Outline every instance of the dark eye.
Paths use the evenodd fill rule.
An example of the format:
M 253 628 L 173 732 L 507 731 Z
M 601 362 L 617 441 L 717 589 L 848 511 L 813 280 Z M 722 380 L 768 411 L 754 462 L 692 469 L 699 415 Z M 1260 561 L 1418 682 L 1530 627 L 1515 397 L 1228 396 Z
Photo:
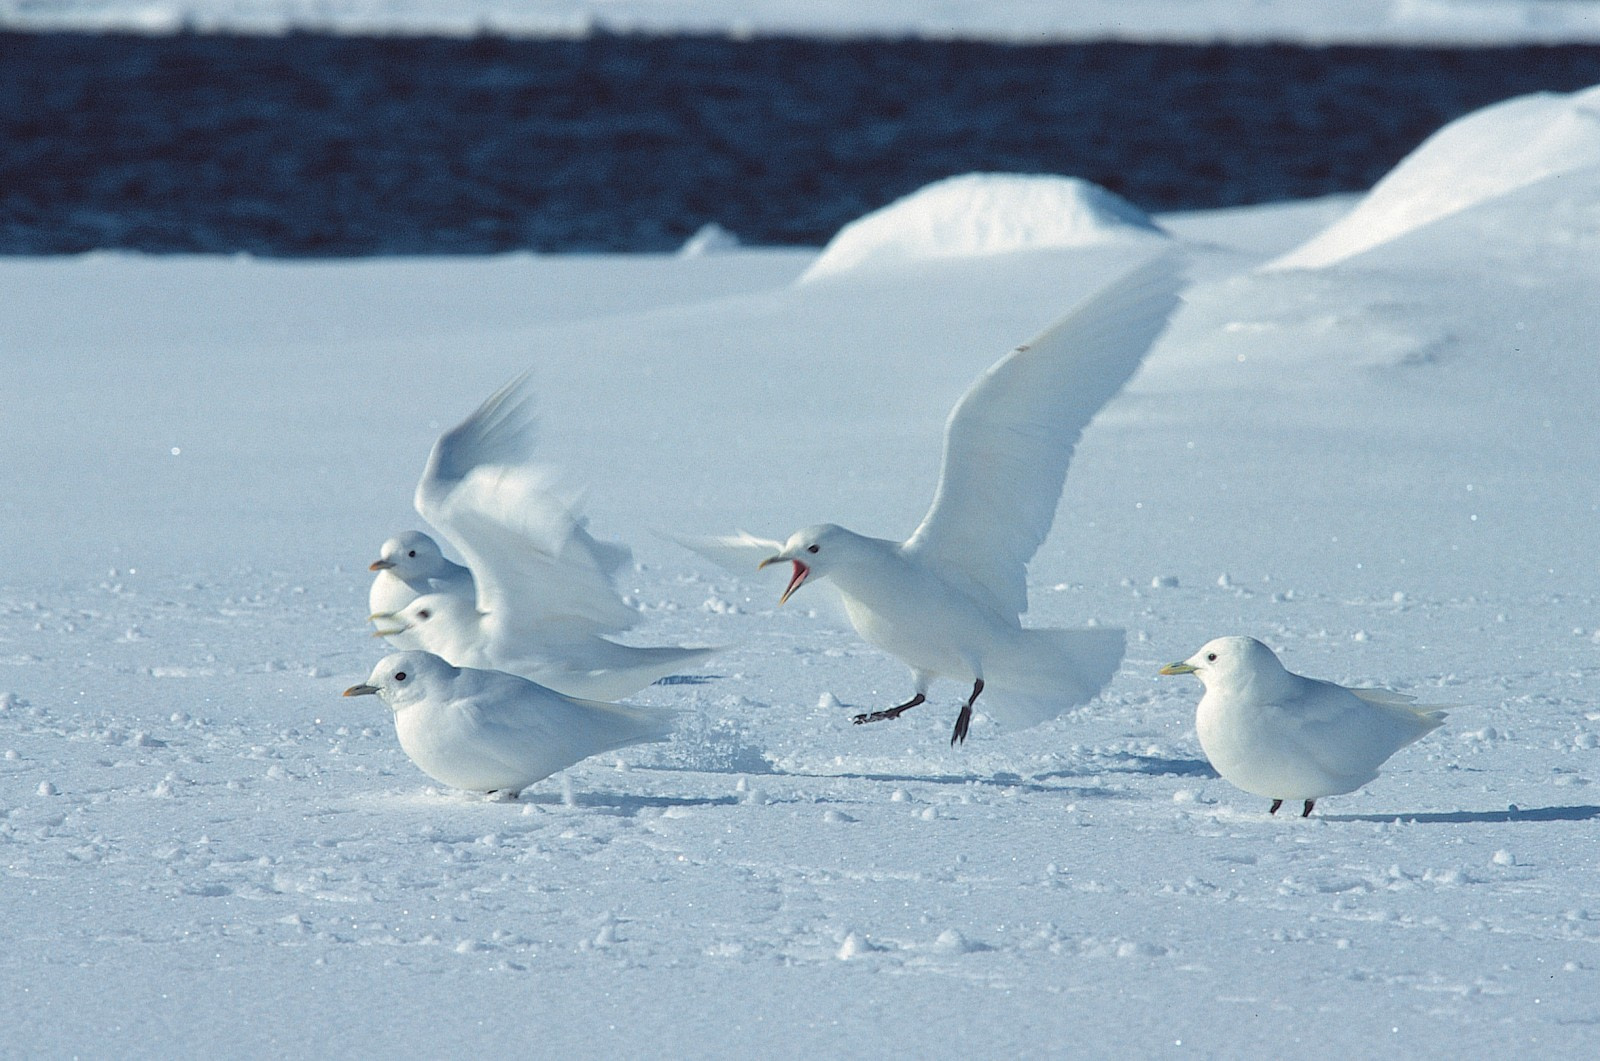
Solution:
M 425 620 L 431 618 L 431 612 L 425 609 L 418 612 L 419 618 Z
M 402 682 L 406 680 L 407 674 L 403 672 L 397 672 L 394 677 L 397 682 Z
M 1218 658 L 1218 654 L 1214 653 L 1208 653 L 1206 658 L 1208 662 L 1216 662 Z
M 817 554 L 820 550 L 820 545 L 813 544 L 807 548 L 807 551 L 812 554 Z
M 408 553 L 408 557 L 415 558 L 417 554 L 415 550 L 409 550 Z

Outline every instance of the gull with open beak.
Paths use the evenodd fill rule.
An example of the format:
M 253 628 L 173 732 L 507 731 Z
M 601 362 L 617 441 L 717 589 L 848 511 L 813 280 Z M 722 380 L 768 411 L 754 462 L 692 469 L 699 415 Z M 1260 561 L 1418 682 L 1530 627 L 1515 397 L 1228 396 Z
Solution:
M 1120 665 L 1125 637 L 1118 628 L 1044 629 L 1022 627 L 1020 617 L 1027 608 L 1026 566 L 1050 530 L 1076 443 L 1093 417 L 1135 371 L 1177 304 L 1181 280 L 1179 264 L 1169 255 L 1141 267 L 1092 296 L 1042 335 L 1001 358 L 973 383 L 951 412 L 946 425 L 942 469 L 932 506 L 916 531 L 905 542 L 867 537 L 830 523 L 807 527 L 781 543 L 745 534 L 716 538 L 679 538 L 680 543 L 721 563 L 793 564 L 780 604 L 810 581 L 827 579 L 837 591 L 854 628 L 866 641 L 910 666 L 914 695 L 897 706 L 854 716 L 856 724 L 894 718 L 924 702 L 936 676 L 971 684 L 955 724 L 950 743 L 964 742 L 980 695 L 987 715 L 1000 726 L 1020 728 L 1043 722 L 1096 695 Z

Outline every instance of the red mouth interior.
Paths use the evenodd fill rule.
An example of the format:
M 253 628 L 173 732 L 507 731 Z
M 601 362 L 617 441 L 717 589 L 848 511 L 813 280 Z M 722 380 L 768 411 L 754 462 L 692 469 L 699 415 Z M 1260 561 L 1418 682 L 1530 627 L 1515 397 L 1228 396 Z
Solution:
M 792 560 L 794 570 L 787 587 L 780 599 L 780 603 L 788 598 L 804 581 L 809 573 L 809 568 L 799 560 Z

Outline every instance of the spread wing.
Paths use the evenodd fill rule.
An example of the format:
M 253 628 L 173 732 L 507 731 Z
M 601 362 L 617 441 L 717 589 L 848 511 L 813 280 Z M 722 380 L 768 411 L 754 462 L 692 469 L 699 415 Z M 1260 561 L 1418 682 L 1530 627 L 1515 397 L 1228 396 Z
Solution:
M 496 614 L 502 627 L 510 633 L 532 632 L 559 624 L 574 632 L 615 633 L 632 626 L 638 615 L 620 600 L 614 588 L 615 575 L 632 557 L 627 547 L 596 542 L 557 487 L 555 473 L 532 462 L 536 435 L 534 400 L 523 375 L 494 394 L 466 419 L 438 439 L 413 498 L 416 510 L 464 556 L 476 583 L 479 610 Z
M 1025 567 L 1049 532 L 1076 444 L 1090 421 L 1132 376 L 1177 304 L 1182 281 L 1178 258 L 1169 254 L 1136 270 L 1096 294 L 1035 339 L 1002 358 L 979 377 L 956 405 L 947 421 L 940 479 L 932 506 L 905 548 L 938 568 L 941 574 L 1004 614 L 1019 615 L 1027 609 Z

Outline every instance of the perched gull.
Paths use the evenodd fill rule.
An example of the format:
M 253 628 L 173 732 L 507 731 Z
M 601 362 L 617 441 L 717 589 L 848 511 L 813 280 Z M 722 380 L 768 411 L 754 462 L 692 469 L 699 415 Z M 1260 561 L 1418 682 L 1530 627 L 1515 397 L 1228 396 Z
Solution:
M 506 672 L 453 667 L 434 654 L 418 651 L 392 653 L 379 662 L 367 682 L 346 689 L 343 696 L 378 695 L 392 709 L 399 742 L 410 759 L 429 776 L 449 786 L 468 790 L 505 793 L 514 798 L 522 789 L 588 757 L 634 744 L 664 740 L 671 734 L 671 716 L 665 712 L 572 698 Z
M 373 616 L 394 614 L 421 596 L 431 593 L 441 593 L 470 602 L 475 601 L 476 591 L 470 570 L 447 559 L 432 538 L 422 532 L 408 531 L 390 538 L 382 544 L 379 559 L 371 563 L 368 569 L 376 573 L 369 594 L 369 611 Z M 389 636 L 391 643 L 402 649 L 415 648 L 403 630 Z
M 1351 688 L 1290 673 L 1267 646 L 1250 637 L 1231 636 L 1213 639 L 1187 660 L 1162 667 L 1161 675 L 1194 674 L 1206 688 L 1196 712 L 1196 728 L 1204 754 L 1223 778 L 1245 791 L 1272 799 L 1270 813 L 1276 813 L 1285 800 L 1304 800 L 1302 816 L 1309 816 L 1318 797 L 1350 793 L 1376 778 L 1380 767 L 1397 751 L 1443 724 L 1445 712 L 1411 705 L 1416 698 L 1380 689 Z
M 793 570 L 780 604 L 810 579 L 830 578 L 856 631 L 871 644 L 909 665 L 915 694 L 899 706 L 854 716 L 856 724 L 893 718 L 924 701 L 936 676 L 972 684 L 954 727 L 951 744 L 964 741 L 980 694 L 988 716 L 1015 729 L 1043 722 L 1097 694 L 1120 664 L 1125 637 L 1121 629 L 1029 629 L 1019 621 L 1027 606 L 1026 566 L 1050 530 L 1075 444 L 1092 418 L 1135 371 L 1179 300 L 1180 276 L 1177 262 L 1165 256 L 1100 291 L 1043 334 L 1000 359 L 973 383 L 947 418 L 940 478 L 931 509 L 906 542 L 869 538 L 828 523 L 800 530 L 783 543 L 747 535 L 678 540 L 721 564 L 792 562 Z
M 551 473 L 532 462 L 535 426 L 525 378 L 519 378 L 491 396 L 469 418 L 437 439 L 416 490 L 414 507 L 465 559 L 476 588 L 475 600 L 446 592 L 425 593 L 397 611 L 373 614 L 379 634 L 436 654 L 457 666 L 508 671 L 572 696 L 608 701 L 626 696 L 711 654 L 710 648 L 630 647 L 608 639 L 632 627 L 639 615 L 618 597 L 613 578 L 632 556 L 625 547 L 597 542 L 557 491 Z

